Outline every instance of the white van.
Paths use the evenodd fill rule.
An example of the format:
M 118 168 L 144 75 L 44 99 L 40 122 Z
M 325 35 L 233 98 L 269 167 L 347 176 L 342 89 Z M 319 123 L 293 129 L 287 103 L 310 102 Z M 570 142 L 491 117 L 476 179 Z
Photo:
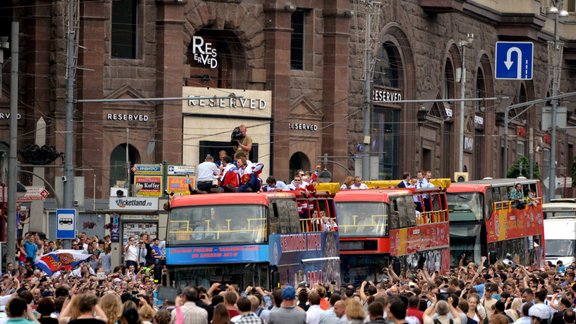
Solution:
M 544 232 L 546 255 L 546 261 L 550 261 L 554 264 L 561 259 L 564 265 L 570 265 L 576 255 L 576 202 L 558 201 L 552 201 L 543 205 L 544 219 Z

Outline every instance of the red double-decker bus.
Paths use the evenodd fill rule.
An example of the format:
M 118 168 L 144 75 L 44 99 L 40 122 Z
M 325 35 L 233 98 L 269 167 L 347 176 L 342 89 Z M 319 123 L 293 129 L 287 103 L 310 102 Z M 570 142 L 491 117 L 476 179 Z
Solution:
M 525 265 L 539 265 L 544 259 L 544 232 L 542 202 L 542 191 L 540 181 L 527 179 L 485 179 L 483 180 L 454 183 L 447 189 L 447 196 L 450 213 L 450 237 L 452 265 L 457 265 L 463 256 L 468 261 L 480 262 L 481 256 L 488 256 L 488 260 L 492 263 L 499 259 L 506 259 L 508 253 L 513 262 Z
M 448 272 L 450 263 L 449 244 L 449 218 L 445 191 L 439 188 L 426 190 L 398 189 L 343 190 L 337 193 L 335 198 L 340 236 L 340 252 L 342 281 L 357 284 L 365 280 L 381 281 L 387 274 L 383 269 L 392 265 L 396 273 L 408 270 L 414 271 L 425 267 L 430 271 Z M 431 210 L 420 212 L 415 209 L 415 200 L 430 199 Z M 375 182 L 369 182 L 370 187 L 378 186 Z

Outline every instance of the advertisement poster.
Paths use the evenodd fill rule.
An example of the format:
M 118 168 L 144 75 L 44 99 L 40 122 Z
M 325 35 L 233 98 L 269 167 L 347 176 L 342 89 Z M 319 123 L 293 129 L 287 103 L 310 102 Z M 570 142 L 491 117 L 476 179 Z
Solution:
M 168 192 L 172 192 L 176 195 L 186 195 L 191 194 L 189 190 L 189 184 L 193 189 L 195 186 L 195 181 L 193 177 L 183 176 L 168 176 Z
M 158 197 L 162 196 L 162 176 L 134 176 L 134 183 L 136 195 L 139 197 Z

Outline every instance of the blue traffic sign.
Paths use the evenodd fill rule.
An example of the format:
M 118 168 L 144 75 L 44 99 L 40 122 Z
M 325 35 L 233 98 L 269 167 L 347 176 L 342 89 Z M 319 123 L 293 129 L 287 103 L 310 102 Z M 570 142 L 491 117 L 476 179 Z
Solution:
M 534 46 L 532 42 L 496 42 L 495 61 L 496 79 L 517 80 L 531 80 L 533 75 L 533 50 Z
M 76 235 L 75 231 L 76 229 L 76 209 L 56 209 L 56 239 L 74 239 Z

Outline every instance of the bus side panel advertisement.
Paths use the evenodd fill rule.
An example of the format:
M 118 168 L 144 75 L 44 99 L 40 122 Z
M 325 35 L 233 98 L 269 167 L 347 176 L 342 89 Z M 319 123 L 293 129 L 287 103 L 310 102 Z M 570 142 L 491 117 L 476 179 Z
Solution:
M 210 264 L 231 263 L 250 263 L 267 262 L 269 253 L 267 245 L 239 245 L 237 246 L 210 246 L 188 247 L 175 247 L 166 249 L 166 261 L 168 265 Z
M 512 203 L 509 208 L 506 208 L 495 211 L 494 215 L 490 219 L 486 220 L 487 236 L 487 242 L 490 243 L 529 236 L 542 235 L 541 230 L 543 222 L 543 215 L 541 206 L 532 206 L 528 205 L 521 209 L 515 207 Z
M 437 249 L 449 246 L 449 222 L 442 222 L 418 226 L 409 228 L 405 228 L 394 230 L 390 230 L 390 254 L 394 256 L 400 256 L 433 249 Z
M 278 266 L 281 276 L 281 281 L 296 285 L 305 280 L 308 284 L 321 282 L 328 283 L 333 281 L 339 283 L 340 279 L 339 244 L 337 232 L 322 232 L 320 233 L 284 234 L 276 234 L 270 235 L 269 241 L 270 245 L 269 256 L 270 264 Z M 302 271 L 293 271 L 297 269 Z

